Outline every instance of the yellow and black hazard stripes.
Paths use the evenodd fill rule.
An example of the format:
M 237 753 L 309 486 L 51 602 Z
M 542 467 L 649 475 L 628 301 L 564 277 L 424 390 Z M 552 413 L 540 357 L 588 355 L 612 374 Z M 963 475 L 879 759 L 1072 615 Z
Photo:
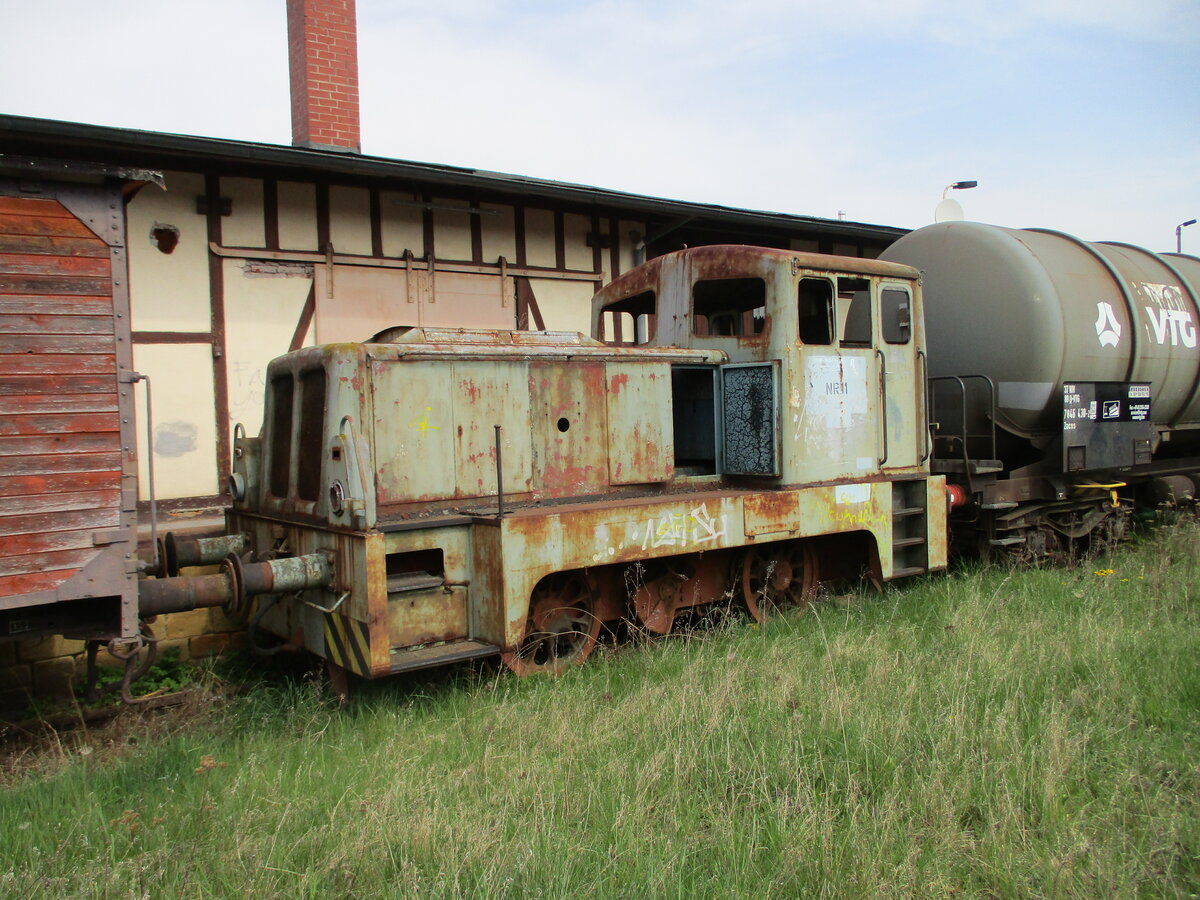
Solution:
M 367 624 L 335 614 L 327 614 L 325 618 L 325 643 L 326 655 L 329 660 L 342 667 L 364 677 L 370 677 L 369 629 Z

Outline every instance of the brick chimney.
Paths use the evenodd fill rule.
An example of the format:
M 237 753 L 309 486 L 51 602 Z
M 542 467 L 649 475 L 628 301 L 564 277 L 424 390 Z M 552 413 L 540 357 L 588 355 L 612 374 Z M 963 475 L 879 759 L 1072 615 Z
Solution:
M 287 4 L 293 145 L 309 148 L 361 152 L 355 0 L 287 0 Z

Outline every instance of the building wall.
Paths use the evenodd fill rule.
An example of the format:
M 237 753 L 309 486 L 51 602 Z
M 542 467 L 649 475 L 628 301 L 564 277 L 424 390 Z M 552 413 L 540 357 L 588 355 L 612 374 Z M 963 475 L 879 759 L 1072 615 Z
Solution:
M 205 192 L 205 178 L 193 173 L 172 173 L 165 191 L 150 186 L 139 193 L 127 208 L 127 227 L 129 250 L 131 311 L 135 369 L 151 378 L 156 491 L 160 497 L 212 496 L 218 493 L 217 460 L 216 378 L 213 363 L 213 320 L 206 216 L 197 212 L 196 198 Z M 143 392 L 137 392 L 139 483 L 140 498 L 149 498 L 147 421 Z
M 587 332 L 590 298 L 599 287 L 634 264 L 631 232 L 645 232 L 641 223 L 563 210 L 357 186 L 168 171 L 165 191 L 147 187 L 130 202 L 128 211 L 135 366 L 152 379 L 155 490 L 168 518 L 175 508 L 216 506 L 225 481 L 234 424 L 256 435 L 261 425 L 265 368 L 272 358 L 320 339 L 363 340 L 389 326 L 473 324 L 516 328 L 521 312 L 517 280 L 526 278 L 545 329 Z M 140 428 L 141 498 L 149 498 L 147 437 Z M 537 315 L 528 315 L 528 327 L 536 327 Z
M 54 635 L 34 639 L 0 642 L 0 714 L 22 716 L 37 701 L 67 700 L 84 683 L 86 676 L 86 644 L 82 641 Z M 150 627 L 158 640 L 158 654 L 176 653 L 181 661 L 196 661 L 230 650 L 246 648 L 245 622 L 230 620 L 220 608 L 188 611 L 159 617 Z M 97 657 L 98 666 L 120 670 L 122 664 L 101 647 Z M 142 691 L 136 683 L 131 691 L 135 696 Z

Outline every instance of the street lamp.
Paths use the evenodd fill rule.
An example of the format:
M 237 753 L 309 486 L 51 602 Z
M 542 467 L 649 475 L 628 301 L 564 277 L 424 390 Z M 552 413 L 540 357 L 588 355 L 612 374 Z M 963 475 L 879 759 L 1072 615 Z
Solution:
M 963 209 L 957 201 L 949 197 L 950 191 L 971 189 L 978 186 L 978 180 L 965 180 L 955 182 L 945 187 L 942 199 L 935 209 L 935 222 L 954 221 L 961 221 L 964 217 Z
M 947 199 L 948 191 L 955 190 L 961 190 L 972 189 L 978 186 L 978 181 L 974 180 L 970 180 L 966 181 L 958 181 L 947 186 L 944 190 L 943 195 L 943 199 Z
M 1197 220 L 1194 218 L 1187 221 L 1183 222 L 1176 226 L 1175 230 L 1177 242 L 1177 253 L 1182 253 L 1181 244 L 1181 234 L 1183 228 L 1196 224 Z

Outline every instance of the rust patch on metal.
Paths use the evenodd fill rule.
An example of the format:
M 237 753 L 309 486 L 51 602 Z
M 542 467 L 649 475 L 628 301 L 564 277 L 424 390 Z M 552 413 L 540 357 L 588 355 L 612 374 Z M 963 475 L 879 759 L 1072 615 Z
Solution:
M 747 496 L 743 502 L 745 518 L 745 532 L 747 536 L 780 532 L 798 531 L 800 527 L 800 511 L 798 495 L 792 492 L 763 492 Z
M 427 589 L 388 593 L 388 640 L 392 647 L 401 648 L 465 638 L 468 634 L 467 591 L 461 587 L 439 586 Z
M 607 442 L 603 439 L 607 420 L 605 402 L 606 385 L 604 362 L 569 363 L 545 361 L 530 364 L 531 373 L 536 373 L 539 390 L 531 402 L 534 450 L 540 460 L 540 482 L 535 472 L 535 484 L 546 497 L 563 497 L 598 492 L 607 486 Z
M 800 504 L 798 494 L 791 492 L 764 492 L 752 494 L 744 499 L 743 506 L 745 513 L 745 535 L 768 534 L 779 532 L 797 532 L 800 528 Z

